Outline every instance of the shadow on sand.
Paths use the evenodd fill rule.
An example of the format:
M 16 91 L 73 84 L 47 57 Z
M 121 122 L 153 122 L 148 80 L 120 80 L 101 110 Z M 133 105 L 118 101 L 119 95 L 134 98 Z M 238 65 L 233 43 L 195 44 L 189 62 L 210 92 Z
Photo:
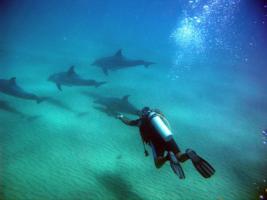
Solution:
M 123 176 L 118 173 L 114 173 L 110 172 L 109 173 L 105 173 L 98 176 L 97 177 L 98 182 L 106 188 L 104 189 L 106 189 L 112 193 L 114 197 L 114 199 L 119 200 L 131 199 L 132 200 L 145 200 L 139 194 L 133 191 L 133 187 Z

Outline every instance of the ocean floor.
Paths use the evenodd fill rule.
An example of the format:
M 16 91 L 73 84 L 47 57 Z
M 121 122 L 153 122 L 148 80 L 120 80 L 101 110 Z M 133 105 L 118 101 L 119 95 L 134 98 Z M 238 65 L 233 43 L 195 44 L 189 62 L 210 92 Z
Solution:
M 163 64 L 157 64 L 147 69 L 140 67 L 113 72 L 107 77 L 97 68 L 90 66 L 90 62 L 97 55 L 101 55 L 100 49 L 95 55 L 81 55 L 71 62 L 68 56 L 51 54 L 39 55 L 29 51 L 10 51 L 8 60 L 9 67 L 3 70 L 1 77 L 9 78 L 16 75 L 18 83 L 28 90 L 43 96 L 50 96 L 60 101 L 62 107 L 44 102 L 38 104 L 0 94 L 0 99 L 8 103 L 24 114 L 24 118 L 17 114 L 0 110 L 0 149 L 1 153 L 0 162 L 0 199 L 6 200 L 77 199 L 99 199 L 116 200 L 120 199 L 153 200 L 177 199 L 190 200 L 195 199 L 238 200 L 253 199 L 257 189 L 255 183 L 261 182 L 264 176 L 264 167 L 267 162 L 266 157 L 266 147 L 262 144 L 260 133 L 266 123 L 265 112 L 267 96 L 262 94 L 264 90 L 243 74 L 230 73 L 226 71 L 210 70 L 216 66 L 204 67 L 195 67 L 194 70 L 185 72 L 182 78 L 171 80 L 170 75 L 171 71 Z M 216 169 L 215 176 L 207 180 L 203 179 L 196 171 L 190 162 L 184 164 L 186 179 L 181 181 L 173 173 L 168 163 L 161 169 L 155 169 L 151 152 L 149 157 L 145 157 L 138 129 L 134 127 L 127 127 L 118 120 L 95 108 L 94 98 L 84 95 L 86 92 L 107 97 L 116 97 L 120 98 L 130 94 L 129 101 L 138 108 L 148 106 L 162 110 L 169 120 L 177 142 L 181 149 L 192 148 L 209 161 Z M 64 87 L 62 92 L 58 91 L 55 85 L 46 80 L 50 73 L 67 70 L 71 64 L 75 64 L 77 70 L 82 76 L 109 82 L 98 88 Z M 137 116 L 127 115 L 133 119 Z

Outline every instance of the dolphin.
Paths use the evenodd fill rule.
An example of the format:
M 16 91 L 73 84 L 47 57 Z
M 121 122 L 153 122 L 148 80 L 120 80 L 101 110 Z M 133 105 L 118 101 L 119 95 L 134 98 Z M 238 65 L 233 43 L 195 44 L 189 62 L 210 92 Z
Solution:
M 27 92 L 19 86 L 17 85 L 16 81 L 16 77 L 13 77 L 8 80 L 9 79 L 0 79 L 0 92 L 4 93 L 11 96 L 28 100 L 34 100 L 38 103 L 42 102 L 45 98 L 38 97 L 38 96 L 32 93 Z
M 18 110 L 12 106 L 7 102 L 2 100 L 0 100 L 0 110 L 4 110 L 5 111 L 16 115 L 22 118 L 22 119 L 26 119 L 28 122 L 32 122 L 36 120 L 41 117 L 38 115 L 27 115 Z
M 57 99 L 51 97 L 47 97 L 46 99 L 46 103 L 47 103 L 61 109 L 69 112 L 74 114 L 78 117 L 82 117 L 88 114 L 88 112 L 80 112 L 76 111 L 69 106 L 63 102 Z
M 150 65 L 155 64 L 154 62 L 150 62 L 142 60 L 135 60 L 126 58 L 122 53 L 122 51 L 120 48 L 113 56 L 105 57 L 95 60 L 91 65 L 100 67 L 103 71 L 105 75 L 108 75 L 108 71 L 110 70 L 113 71 L 126 68 L 131 67 L 142 65 L 147 68 Z
M 46 104 L 47 103 L 54 106 L 67 111 L 72 113 L 76 113 L 76 111 L 75 111 L 70 107 L 61 101 L 57 99 L 50 97 L 49 96 L 46 100 Z
M 59 90 L 62 91 L 62 85 L 69 86 L 93 86 L 98 87 L 107 82 L 98 82 L 94 80 L 86 79 L 84 79 L 75 72 L 74 66 L 71 66 L 68 71 L 64 72 L 61 72 L 53 74 L 48 78 L 48 81 L 54 82 Z
M 0 101 L 0 109 L 10 113 L 15 114 L 21 117 L 25 117 L 25 115 L 21 112 L 19 111 L 15 108 L 11 106 L 10 105 L 8 102 L 1 100 Z
M 99 105 L 94 107 L 94 108 L 103 112 L 110 116 L 115 116 L 115 117 L 120 113 L 130 114 L 134 115 L 138 115 L 139 111 L 134 105 L 129 102 L 129 99 L 130 95 L 125 95 L 122 97 L 110 97 L 94 94 L 86 92 L 81 93 L 92 98 L 93 98 L 95 104 L 97 104 Z

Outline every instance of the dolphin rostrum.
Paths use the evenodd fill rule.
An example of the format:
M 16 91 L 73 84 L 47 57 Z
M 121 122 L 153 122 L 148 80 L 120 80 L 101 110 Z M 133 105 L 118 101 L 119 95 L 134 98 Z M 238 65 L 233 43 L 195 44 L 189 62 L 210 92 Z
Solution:
M 142 65 L 147 68 L 150 65 L 155 64 L 154 62 L 150 62 L 142 60 L 135 60 L 126 58 L 122 53 L 122 51 L 121 49 L 117 51 L 113 56 L 105 57 L 98 59 L 92 63 L 93 66 L 97 66 L 101 68 L 106 76 L 107 75 L 109 70 L 113 71 L 126 68 L 131 67 Z
M 94 80 L 88 79 L 84 79 L 75 72 L 74 66 L 71 66 L 67 72 L 61 72 L 53 74 L 48 78 L 48 81 L 54 82 L 59 90 L 62 91 L 62 85 L 67 86 L 93 86 L 98 87 L 107 82 L 98 82 Z
M 45 98 L 38 97 L 38 96 L 32 93 L 30 93 L 26 91 L 19 86 L 18 86 L 16 82 L 16 79 L 17 78 L 13 77 L 8 80 L 9 79 L 0 79 L 0 92 L 5 93 L 5 94 L 19 98 L 30 100 L 34 100 L 38 103 L 42 102 Z

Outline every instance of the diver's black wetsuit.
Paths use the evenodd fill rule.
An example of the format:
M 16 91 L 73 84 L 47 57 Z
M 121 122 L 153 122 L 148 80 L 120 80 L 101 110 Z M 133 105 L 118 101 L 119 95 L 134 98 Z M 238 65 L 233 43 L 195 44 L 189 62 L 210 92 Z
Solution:
M 176 154 L 180 151 L 174 139 L 169 140 L 171 141 L 166 142 L 157 132 L 154 127 L 151 126 L 151 123 L 148 122 L 148 119 L 140 119 L 141 123 L 139 127 L 141 135 L 142 139 L 143 137 L 144 142 L 148 143 L 151 147 L 153 151 L 154 157 L 154 158 L 160 156 L 164 156 L 164 152 L 167 151 L 171 151 L 175 154 Z
M 164 140 L 156 129 L 152 124 L 148 113 L 155 112 L 163 116 L 162 113 L 155 110 L 150 110 L 147 106 L 141 110 L 140 118 L 135 120 L 130 120 L 122 115 L 117 115 L 118 119 L 120 119 L 126 124 L 132 126 L 138 126 L 140 131 L 143 142 L 148 144 L 151 146 L 156 167 L 159 168 L 169 159 L 171 166 L 173 170 L 182 180 L 185 176 L 181 166 L 179 162 L 183 162 L 189 159 L 193 162 L 192 163 L 196 169 L 204 178 L 208 178 L 212 176 L 215 172 L 214 168 L 205 160 L 201 157 L 194 151 L 191 149 L 187 149 L 185 153 L 182 153 L 173 138 L 167 141 Z M 164 154 L 166 150 L 169 153 L 165 156 Z M 148 155 L 146 149 L 144 154 Z
M 167 151 L 167 152 L 171 151 L 175 154 L 179 153 L 181 151 L 180 150 L 174 139 L 169 140 L 171 141 L 166 142 L 159 134 L 151 124 L 148 118 L 146 117 L 142 117 L 138 119 L 134 120 L 131 121 L 124 117 L 123 119 L 122 119 L 125 124 L 133 126 L 138 126 L 139 128 L 142 139 L 145 143 L 150 145 L 152 149 L 154 159 L 156 159 L 161 156 L 162 157 L 164 156 L 164 152 Z M 184 158 L 183 161 L 185 160 Z

